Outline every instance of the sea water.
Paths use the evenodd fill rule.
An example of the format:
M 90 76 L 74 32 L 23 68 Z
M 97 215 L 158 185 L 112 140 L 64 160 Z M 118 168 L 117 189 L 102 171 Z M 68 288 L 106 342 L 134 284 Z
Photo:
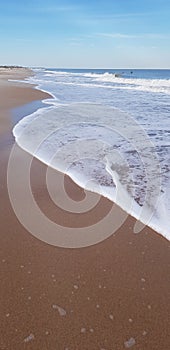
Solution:
M 24 118 L 14 127 L 13 132 L 17 142 L 21 147 L 45 163 L 67 174 L 77 183 L 84 188 L 101 194 L 120 205 L 124 210 L 156 230 L 170 240 L 170 171 L 169 167 L 170 153 L 170 70 L 103 70 L 83 70 L 34 68 L 35 75 L 27 79 L 29 83 L 33 83 L 39 88 L 50 93 L 53 97 L 45 101 L 46 107 L 38 110 L 34 113 Z

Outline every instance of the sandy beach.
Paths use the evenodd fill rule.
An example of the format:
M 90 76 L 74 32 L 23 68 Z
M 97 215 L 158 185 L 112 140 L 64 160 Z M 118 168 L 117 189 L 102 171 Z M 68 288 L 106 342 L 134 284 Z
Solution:
M 134 235 L 133 230 L 135 219 L 129 216 L 119 230 L 107 239 L 100 243 L 86 248 L 76 249 L 65 249 L 49 245 L 36 238 L 23 227 L 17 218 L 11 206 L 8 194 L 7 183 L 7 168 L 9 156 L 14 142 L 12 131 L 15 122 L 12 117 L 13 109 L 35 101 L 40 101 L 50 96 L 27 84 L 8 81 L 8 79 L 23 79 L 33 73 L 29 70 L 20 68 L 16 69 L 0 69 L 0 199 L 1 203 L 0 220 L 1 231 L 0 240 L 0 274 L 1 282 L 0 305 L 0 350 L 19 350 L 23 349 L 44 350 L 122 350 L 128 348 L 143 350 L 168 350 L 170 346 L 169 321 L 170 309 L 170 242 L 146 226 L 140 234 Z M 45 182 L 47 167 L 39 161 L 34 158 L 31 169 L 31 187 L 36 201 L 42 212 L 52 220 L 65 227 L 85 227 L 105 216 L 112 206 L 112 202 L 102 197 L 92 213 L 79 214 L 67 213 L 53 203 L 48 193 Z M 84 196 L 84 191 L 72 182 L 69 177 L 65 177 L 65 184 L 68 195 L 76 201 L 80 201 Z M 16 167 L 20 169 L 25 158 L 30 156 L 18 147 L 16 162 Z M 61 174 L 54 170 L 55 181 L 59 189 L 61 178 Z M 21 187 L 18 191 L 19 198 L 24 201 L 21 182 Z

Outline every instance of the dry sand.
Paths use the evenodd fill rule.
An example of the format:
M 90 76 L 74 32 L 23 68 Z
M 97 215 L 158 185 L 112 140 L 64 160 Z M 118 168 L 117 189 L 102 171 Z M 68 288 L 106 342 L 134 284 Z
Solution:
M 24 229 L 13 212 L 8 196 L 6 177 L 8 158 L 14 141 L 11 131 L 13 124 L 10 109 L 32 101 L 44 99 L 47 95 L 24 84 L 10 83 L 7 79 L 22 79 L 32 72 L 22 69 L 10 71 L 0 70 L 0 199 L 1 203 L 0 222 L 1 227 L 0 244 L 0 274 L 1 282 L 0 305 L 0 349 L 17 350 L 29 349 L 44 350 L 120 350 L 128 348 L 143 350 L 170 350 L 169 322 L 170 318 L 170 243 L 147 227 L 138 235 L 133 234 L 134 219 L 129 216 L 127 220 L 115 234 L 99 244 L 87 248 L 77 249 L 66 249 L 53 247 L 37 239 Z M 85 214 L 76 214 L 66 213 L 54 205 L 49 197 L 45 184 L 46 165 L 34 159 L 31 172 L 31 179 L 32 189 L 37 202 L 42 211 L 51 218 L 62 225 L 74 227 L 81 227 L 92 223 L 105 215 L 112 205 L 108 200 L 102 198 L 99 203 L 93 211 Z M 78 201 L 85 193 L 66 176 L 66 189 L 70 196 Z M 23 159 L 30 156 L 20 149 L 16 161 L 16 167 L 21 167 Z M 56 183 L 60 187 L 60 174 L 55 171 Z

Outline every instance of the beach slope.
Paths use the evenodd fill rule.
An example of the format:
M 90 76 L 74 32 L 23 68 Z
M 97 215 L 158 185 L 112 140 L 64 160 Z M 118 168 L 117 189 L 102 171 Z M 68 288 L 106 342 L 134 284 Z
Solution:
M 65 249 L 49 245 L 37 239 L 23 227 L 14 213 L 8 196 L 7 179 L 7 171 L 8 161 L 14 141 L 12 130 L 14 125 L 13 114 L 13 108 L 26 105 L 31 102 L 44 100 L 50 96 L 27 84 L 8 81 L 8 79 L 23 79 L 33 73 L 29 70 L 20 68 L 8 69 L 1 68 L 0 73 L 0 207 L 0 277 L 1 281 L 0 304 L 0 349 L 17 350 L 29 349 L 42 350 L 52 349 L 63 350 L 122 350 L 128 348 L 144 350 L 168 350 L 170 346 L 169 324 L 170 306 L 170 257 L 169 253 L 170 243 L 165 239 L 146 226 L 140 234 L 135 235 L 132 231 L 136 220 L 129 216 L 122 226 L 111 236 L 103 242 L 86 248 L 76 249 Z M 32 163 L 30 178 L 33 195 L 41 211 L 52 220 L 64 227 L 84 227 L 100 220 L 110 209 L 113 204 L 102 197 L 94 210 L 85 214 L 79 214 L 67 213 L 52 202 L 46 187 L 46 175 L 47 167 L 35 158 Z M 78 201 L 84 198 L 84 191 L 72 182 L 71 178 L 65 177 L 66 190 L 70 197 Z M 16 167 L 22 170 L 22 164 L 29 155 L 18 147 L 18 151 L 16 159 Z M 54 170 L 56 185 L 60 189 L 61 174 Z M 22 195 L 22 181 L 18 193 L 18 197 L 25 207 L 25 199 Z

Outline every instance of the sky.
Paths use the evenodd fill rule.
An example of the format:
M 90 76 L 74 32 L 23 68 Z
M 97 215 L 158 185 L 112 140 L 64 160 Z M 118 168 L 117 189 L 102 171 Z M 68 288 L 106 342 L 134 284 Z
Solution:
M 170 0 L 89 0 L 83 1 L 79 0 L 65 0 L 61 1 L 53 0 L 31 0 L 27 1 L 15 0 L 0 0 L 0 65 L 17 65 L 47 67 L 72 68 L 170 68 Z

